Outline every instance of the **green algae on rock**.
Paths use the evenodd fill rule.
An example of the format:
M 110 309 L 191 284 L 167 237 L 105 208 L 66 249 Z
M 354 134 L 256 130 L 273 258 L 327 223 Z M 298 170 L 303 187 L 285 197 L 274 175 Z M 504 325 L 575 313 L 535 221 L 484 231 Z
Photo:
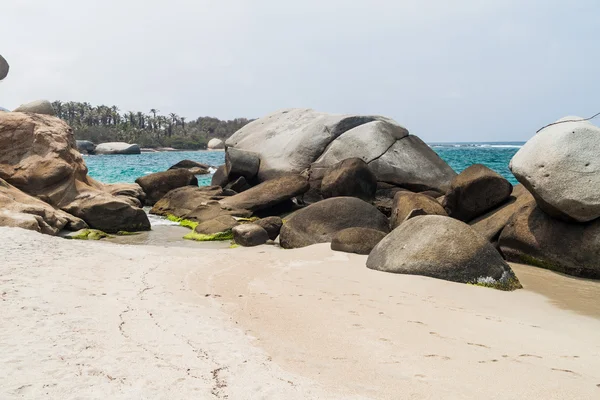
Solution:
M 233 240 L 233 234 L 231 230 L 223 232 L 212 234 L 200 234 L 193 230 L 182 238 L 187 239 L 187 240 L 204 241 L 220 241 Z
M 100 239 L 112 237 L 112 236 L 100 230 L 92 229 L 83 229 L 63 236 L 67 239 L 84 240 L 100 240 Z

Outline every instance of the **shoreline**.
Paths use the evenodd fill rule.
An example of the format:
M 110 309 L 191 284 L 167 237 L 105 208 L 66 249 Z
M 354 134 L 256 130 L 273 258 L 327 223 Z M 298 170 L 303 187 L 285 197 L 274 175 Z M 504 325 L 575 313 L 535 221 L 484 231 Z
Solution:
M 600 284 L 585 282 L 532 267 L 514 267 L 525 288 L 512 293 L 413 276 L 387 274 L 366 269 L 363 256 L 331 252 L 326 244 L 286 251 L 272 246 L 220 250 L 200 248 L 119 245 L 108 243 L 70 241 L 14 228 L 0 228 L 0 249 L 7 259 L 1 267 L 5 327 L 1 334 L 5 382 L 0 385 L 2 398 L 85 396 L 89 397 L 210 398 L 360 398 L 389 399 L 397 397 L 478 399 L 594 398 L 600 394 L 600 349 L 597 342 L 600 320 L 597 309 L 564 310 L 557 302 L 538 293 L 541 289 L 557 294 L 555 289 L 576 281 L 590 297 L 599 293 Z M 574 308 L 587 299 L 578 294 L 562 304 Z

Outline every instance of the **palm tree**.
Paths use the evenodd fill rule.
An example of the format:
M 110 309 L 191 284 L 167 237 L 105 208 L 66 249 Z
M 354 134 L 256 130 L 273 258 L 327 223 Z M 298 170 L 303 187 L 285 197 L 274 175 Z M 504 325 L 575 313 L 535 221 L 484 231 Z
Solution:
M 150 108 L 150 113 L 152 113 L 154 118 L 156 118 L 156 114 L 160 111 L 159 110 L 152 108 L 151 110 Z

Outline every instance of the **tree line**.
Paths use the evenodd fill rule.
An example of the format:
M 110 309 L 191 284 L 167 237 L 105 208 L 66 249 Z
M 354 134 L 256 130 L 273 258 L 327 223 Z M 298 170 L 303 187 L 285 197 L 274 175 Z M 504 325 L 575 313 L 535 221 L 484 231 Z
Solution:
M 72 102 L 54 101 L 52 104 L 57 116 L 65 121 L 72 127 L 75 137 L 79 140 L 89 140 L 95 143 L 118 141 L 138 144 L 142 147 L 173 147 L 179 149 L 205 149 L 208 141 L 213 138 L 225 139 L 252 120 L 245 118 L 238 118 L 231 120 L 222 120 L 212 117 L 201 117 L 189 121 L 173 112 L 163 116 L 158 109 L 150 109 L 148 113 L 131 111 L 122 113 L 117 106 L 108 106 L 104 105 L 94 106 L 86 102 Z

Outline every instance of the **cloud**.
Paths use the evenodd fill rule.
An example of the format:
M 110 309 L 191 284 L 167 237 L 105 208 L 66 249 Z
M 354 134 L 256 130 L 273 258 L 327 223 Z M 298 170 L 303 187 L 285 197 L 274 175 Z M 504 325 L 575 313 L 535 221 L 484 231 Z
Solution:
M 600 85 L 596 77 L 599 56 L 593 51 L 600 27 L 594 20 L 600 8 L 595 1 L 582 0 L 568 5 L 557 0 L 501 1 L 382 0 L 285 2 L 273 0 L 129 1 L 23 0 L 3 3 L 0 18 L 1 53 L 11 63 L 11 75 L 0 84 L 0 106 L 11 107 L 38 98 L 84 101 L 96 104 L 116 104 L 123 110 L 147 110 L 154 108 L 192 118 L 203 115 L 231 118 L 240 116 L 257 117 L 283 107 L 310 107 L 330 112 L 373 113 L 391 116 L 428 141 L 527 140 L 539 126 L 568 114 L 594 114 Z

